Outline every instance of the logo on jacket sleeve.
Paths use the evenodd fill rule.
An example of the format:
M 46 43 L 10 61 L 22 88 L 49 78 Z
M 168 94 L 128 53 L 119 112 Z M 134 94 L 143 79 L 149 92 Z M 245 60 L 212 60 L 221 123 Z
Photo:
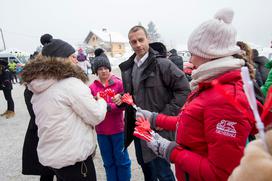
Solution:
M 226 120 L 221 120 L 216 126 L 216 133 L 231 137 L 236 137 L 236 132 L 235 125 L 238 123 Z

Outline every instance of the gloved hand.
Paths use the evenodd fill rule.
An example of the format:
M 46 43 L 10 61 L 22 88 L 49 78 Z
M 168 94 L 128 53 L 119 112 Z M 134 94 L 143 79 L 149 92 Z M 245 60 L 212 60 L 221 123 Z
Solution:
M 160 157 L 164 158 L 168 161 L 170 162 L 170 156 L 172 151 L 176 146 L 177 145 L 175 141 L 170 141 L 162 137 L 157 133 L 153 133 L 155 132 L 151 133 L 152 137 L 151 141 L 146 143 L 148 144 L 147 145 L 154 153 Z
M 154 129 L 155 129 L 156 125 L 156 121 L 157 113 L 148 111 L 149 110 L 144 110 L 139 107 L 137 107 L 136 118 L 139 117 L 143 117 L 150 122 L 151 128 Z

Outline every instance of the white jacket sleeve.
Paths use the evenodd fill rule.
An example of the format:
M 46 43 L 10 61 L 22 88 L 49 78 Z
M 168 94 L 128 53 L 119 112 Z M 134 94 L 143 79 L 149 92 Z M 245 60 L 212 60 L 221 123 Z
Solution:
M 69 90 L 70 95 L 69 99 L 70 99 L 72 109 L 82 118 L 84 122 L 93 126 L 97 125 L 98 124 L 104 120 L 106 115 L 107 109 L 107 104 L 104 100 L 104 99 L 95 100 L 92 95 L 90 90 L 89 87 L 79 80 L 77 79 L 73 79 L 76 80 Z

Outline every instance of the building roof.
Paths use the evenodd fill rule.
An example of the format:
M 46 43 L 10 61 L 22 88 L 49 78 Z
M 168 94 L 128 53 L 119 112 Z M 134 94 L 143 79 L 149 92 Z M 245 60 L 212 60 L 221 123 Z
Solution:
M 93 34 L 97 36 L 99 38 L 104 42 L 110 42 L 110 38 L 111 40 L 111 42 L 120 43 L 120 42 L 122 43 L 126 43 L 128 42 L 127 38 L 124 37 L 121 33 L 109 31 L 97 30 L 93 29 L 95 30 L 91 30 L 88 35 L 85 39 L 84 42 L 87 43 L 89 41 Z

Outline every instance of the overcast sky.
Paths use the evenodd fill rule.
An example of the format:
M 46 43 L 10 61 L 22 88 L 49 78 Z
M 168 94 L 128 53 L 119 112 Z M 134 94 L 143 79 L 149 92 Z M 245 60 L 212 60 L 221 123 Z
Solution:
M 155 24 L 158 32 L 169 48 L 176 47 L 183 44 L 186 45 L 187 39 L 194 28 L 204 21 L 212 18 L 217 10 L 225 7 L 229 7 L 233 8 L 235 13 L 233 23 L 237 30 L 238 39 L 251 42 L 265 46 L 269 46 L 272 39 L 272 0 L 170 0 L 88 0 L 0 0 L 0 26 L 3 30 L 6 47 L 12 49 L 14 48 L 32 53 L 40 43 L 39 40 L 40 36 L 45 33 L 50 33 L 56 38 L 62 39 L 74 45 L 82 42 L 90 30 L 106 28 L 110 31 L 121 32 L 126 38 L 129 29 L 140 22 L 145 26 L 152 20 Z M 0 50 L 4 47 L 0 37 Z

